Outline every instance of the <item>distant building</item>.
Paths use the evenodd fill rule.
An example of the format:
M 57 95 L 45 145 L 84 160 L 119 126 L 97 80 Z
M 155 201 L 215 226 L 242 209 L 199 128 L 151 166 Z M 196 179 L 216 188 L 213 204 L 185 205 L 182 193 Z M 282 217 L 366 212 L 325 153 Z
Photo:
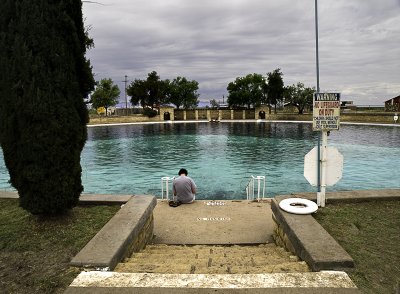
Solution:
M 398 96 L 393 98 L 386 101 L 385 102 L 385 111 L 399 111 L 400 113 L 400 95 Z
M 357 110 L 357 106 L 353 104 L 353 101 L 341 101 L 341 107 L 340 105 L 341 110 Z
M 230 106 L 226 103 L 220 103 L 219 105 L 219 109 L 228 109 L 229 107 Z

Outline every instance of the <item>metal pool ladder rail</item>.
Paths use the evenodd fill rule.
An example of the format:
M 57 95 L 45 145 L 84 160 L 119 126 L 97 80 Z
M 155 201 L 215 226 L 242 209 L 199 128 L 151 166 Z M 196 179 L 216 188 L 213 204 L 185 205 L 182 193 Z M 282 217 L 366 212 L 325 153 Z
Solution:
M 257 181 L 257 201 L 261 200 L 260 199 L 260 198 L 264 199 L 265 197 L 265 188 L 266 184 L 265 180 L 265 176 L 257 176 L 255 177 L 252 175 L 246 187 L 247 200 L 254 200 L 256 187 L 255 186 L 255 181 Z
M 170 189 L 169 182 L 174 180 L 175 177 L 162 177 L 161 180 L 161 190 L 162 192 L 161 199 L 164 199 L 164 196 L 166 200 L 169 200 L 169 195 Z M 172 185 L 171 186 L 172 188 Z
M 265 176 L 257 176 L 255 177 L 252 175 L 246 187 L 247 200 L 254 200 L 255 198 L 256 191 L 257 193 L 257 200 L 258 202 L 261 198 L 264 199 L 265 197 L 265 188 L 266 184 L 265 180 Z M 171 200 L 169 198 L 171 188 L 172 190 L 172 185 L 169 184 L 176 178 L 174 177 L 170 177 L 166 176 L 161 178 L 161 199 Z M 255 185 L 256 180 L 257 181 L 257 185 Z

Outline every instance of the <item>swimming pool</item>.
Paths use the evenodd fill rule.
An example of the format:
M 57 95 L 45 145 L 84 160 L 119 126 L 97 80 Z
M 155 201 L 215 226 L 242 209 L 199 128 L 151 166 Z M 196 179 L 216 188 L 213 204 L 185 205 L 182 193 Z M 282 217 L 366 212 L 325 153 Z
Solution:
M 310 123 L 276 122 L 225 122 L 217 123 L 200 122 L 196 123 L 180 123 L 142 124 L 88 127 L 88 140 L 82 154 L 82 178 L 86 193 L 117 194 L 148 194 L 161 195 L 161 176 L 175 176 L 181 167 L 185 167 L 198 186 L 197 199 L 242 199 L 246 197 L 245 189 L 251 175 L 266 175 L 266 192 L 268 196 L 298 192 L 316 191 L 315 187 L 310 186 L 303 176 L 304 155 L 317 144 L 318 133 L 313 131 Z M 329 145 L 337 148 L 344 156 L 344 176 L 334 187 L 328 187 L 327 191 L 366 189 L 400 188 L 400 127 L 386 126 L 342 125 L 339 131 L 332 131 L 328 141 Z M 0 189 L 10 189 L 8 182 L 8 174 L 1 158 L 0 165 Z

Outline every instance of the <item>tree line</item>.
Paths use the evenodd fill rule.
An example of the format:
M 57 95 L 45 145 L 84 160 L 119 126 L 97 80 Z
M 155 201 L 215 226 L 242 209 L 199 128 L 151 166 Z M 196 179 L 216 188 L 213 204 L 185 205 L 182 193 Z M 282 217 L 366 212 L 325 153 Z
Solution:
M 230 108 L 253 107 L 263 104 L 274 106 L 276 113 L 276 108 L 278 104 L 283 102 L 290 103 L 298 108 L 298 113 L 301 115 L 306 107 L 312 108 L 313 94 L 316 88 L 306 87 L 302 82 L 284 87 L 282 71 L 278 68 L 273 71 L 268 73 L 264 76 L 256 73 L 250 74 L 243 77 L 237 77 L 234 81 L 229 83 L 227 87 L 228 94 L 227 103 Z M 148 74 L 147 79 L 135 79 L 127 88 L 127 93 L 131 98 L 132 105 L 140 105 L 145 109 L 149 109 L 153 110 L 163 105 L 175 105 L 177 109 L 182 108 L 186 109 L 196 107 L 199 102 L 198 97 L 199 82 L 180 76 L 172 80 L 162 80 L 155 70 Z M 117 86 L 113 84 L 112 79 L 102 79 L 92 95 L 92 102 L 94 108 L 103 107 L 107 108 L 117 104 L 120 92 Z M 209 101 L 212 107 L 219 107 L 218 102 L 214 99 Z
M 302 82 L 284 87 L 283 74 L 279 68 L 274 70 L 274 71 L 267 73 L 266 77 L 256 73 L 246 75 L 245 77 L 237 77 L 234 81 L 229 83 L 227 88 L 228 92 L 228 100 L 227 100 L 229 107 L 245 107 L 249 108 L 263 104 L 274 105 L 276 114 L 276 108 L 279 103 L 285 102 L 290 103 L 298 109 L 298 113 L 301 115 L 306 107 L 312 107 L 313 95 L 315 88 L 305 87 Z M 215 105 L 215 101 L 211 104 Z
M 139 105 L 148 110 L 153 110 L 163 105 L 174 104 L 178 109 L 181 107 L 186 108 L 193 108 L 197 106 L 199 102 L 199 95 L 197 92 L 199 88 L 197 80 L 189 80 L 185 77 L 178 76 L 171 81 L 167 79 L 162 81 L 156 71 L 152 71 L 148 75 L 146 79 L 135 79 L 127 88 L 127 95 L 129 95 L 132 105 Z M 102 79 L 97 84 L 97 89 L 92 93 L 91 101 L 94 108 L 103 107 L 107 108 L 117 104 L 120 93 L 118 86 L 114 85 L 112 79 Z M 151 117 L 152 111 L 146 111 Z

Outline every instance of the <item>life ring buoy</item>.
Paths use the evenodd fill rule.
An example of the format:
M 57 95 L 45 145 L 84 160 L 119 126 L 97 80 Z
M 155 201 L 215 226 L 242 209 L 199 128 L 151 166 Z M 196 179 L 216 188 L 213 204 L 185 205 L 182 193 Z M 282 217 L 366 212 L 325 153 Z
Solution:
M 301 198 L 289 198 L 281 201 L 280 201 L 279 205 L 281 209 L 287 212 L 295 214 L 310 214 L 316 212 L 318 208 L 318 205 L 314 202 L 310 200 Z

